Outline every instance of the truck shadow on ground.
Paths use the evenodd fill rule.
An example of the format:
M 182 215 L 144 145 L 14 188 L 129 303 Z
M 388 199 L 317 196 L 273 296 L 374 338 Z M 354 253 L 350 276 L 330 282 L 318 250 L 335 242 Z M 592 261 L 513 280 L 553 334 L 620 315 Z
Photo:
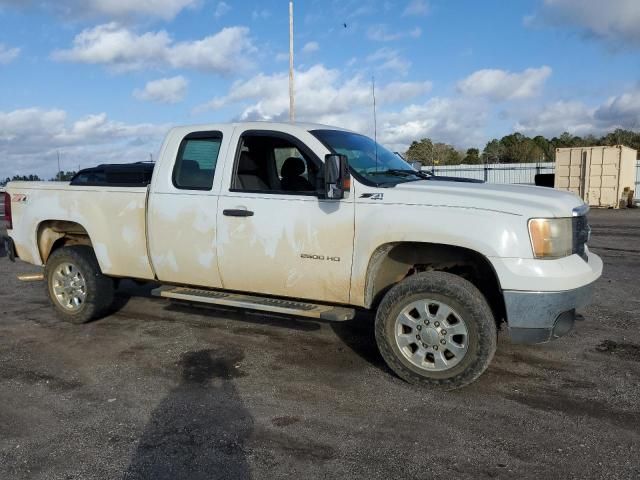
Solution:
M 279 330 L 292 330 L 311 333 L 320 331 L 323 325 L 328 326 L 340 341 L 353 352 L 368 363 L 386 374 L 394 375 L 386 365 L 378 350 L 375 338 L 374 327 L 374 315 L 366 311 L 358 311 L 355 318 L 351 321 L 337 322 L 302 318 L 288 315 L 278 315 L 203 304 L 198 304 L 176 301 L 170 301 L 162 310 L 167 313 L 186 315 L 180 319 L 192 327 L 207 328 L 214 328 L 221 318 L 235 322 L 241 322 L 249 327 L 237 327 L 237 331 L 253 327 L 275 327 Z M 126 307 L 133 300 L 140 297 L 150 298 L 152 290 L 158 286 L 154 284 L 139 284 L 129 281 L 123 281 L 119 286 L 111 313 L 116 313 L 127 316 Z M 276 337 L 281 335 L 275 330 L 271 336 Z M 146 312 L 144 316 L 153 317 L 152 312 Z M 311 343 L 315 340 L 311 337 L 307 340 Z M 268 329 L 261 332 L 268 335 Z M 210 318 L 212 323 L 207 322 Z
M 352 320 L 347 322 L 332 322 L 330 326 L 337 337 L 356 354 L 368 363 L 386 374 L 395 376 L 391 369 L 387 366 L 378 349 L 375 337 L 375 319 L 372 313 L 362 311 L 357 313 L 356 317 Z
M 181 371 L 181 381 L 154 410 L 122 479 L 221 479 L 250 478 L 249 465 L 247 461 L 245 444 L 254 427 L 254 420 L 243 404 L 232 379 L 245 375 L 237 366 L 244 356 L 240 351 L 231 346 L 223 349 L 194 351 L 183 354 L 180 361 Z
M 114 300 L 109 310 L 112 313 L 117 313 L 124 309 L 132 299 L 141 297 L 146 298 L 152 298 L 152 290 L 158 287 L 158 284 L 150 282 L 138 282 L 124 279 L 117 282 Z

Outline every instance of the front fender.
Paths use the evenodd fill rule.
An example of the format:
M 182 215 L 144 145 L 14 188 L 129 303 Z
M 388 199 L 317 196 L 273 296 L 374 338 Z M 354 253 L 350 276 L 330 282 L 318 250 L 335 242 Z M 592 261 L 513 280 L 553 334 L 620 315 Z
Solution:
M 354 244 L 354 262 L 352 272 L 352 286 L 350 298 L 352 304 L 366 307 L 367 291 L 367 272 L 374 255 L 387 245 L 401 243 L 425 243 L 451 246 L 473 251 L 488 259 L 495 258 L 533 258 L 525 218 L 520 215 L 470 208 L 439 206 L 409 205 L 391 205 L 371 203 L 356 203 L 356 226 Z

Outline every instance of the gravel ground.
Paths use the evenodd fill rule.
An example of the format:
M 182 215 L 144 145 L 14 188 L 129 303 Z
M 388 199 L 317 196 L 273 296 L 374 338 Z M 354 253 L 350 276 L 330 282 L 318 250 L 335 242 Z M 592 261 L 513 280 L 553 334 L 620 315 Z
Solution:
M 149 297 L 149 288 L 125 283 L 120 290 L 116 314 L 81 327 L 59 322 L 52 314 L 41 283 L 18 283 L 15 275 L 38 270 L 26 264 L 0 261 L 0 479 L 49 479 L 350 478 L 640 478 L 640 386 L 640 211 L 592 211 L 593 250 L 603 256 L 606 271 L 598 285 L 594 304 L 583 312 L 585 318 L 569 336 L 541 347 L 514 346 L 501 333 L 496 359 L 478 382 L 462 390 L 443 394 L 410 386 L 388 372 L 374 345 L 370 318 L 338 324 L 182 306 Z

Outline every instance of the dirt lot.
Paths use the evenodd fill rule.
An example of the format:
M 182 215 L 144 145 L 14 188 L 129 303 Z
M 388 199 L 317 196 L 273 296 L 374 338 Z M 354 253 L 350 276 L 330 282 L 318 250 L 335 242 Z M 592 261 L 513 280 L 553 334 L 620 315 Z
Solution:
M 599 281 L 594 305 L 586 310 L 574 334 L 550 344 L 532 347 L 514 346 L 501 334 L 497 356 L 486 374 L 473 386 L 451 393 L 439 393 L 410 386 L 388 372 L 374 346 L 370 321 L 366 316 L 341 325 L 220 310 L 208 310 L 179 306 L 147 297 L 148 288 L 121 287 L 117 314 L 80 328 L 54 319 L 40 283 L 20 284 L 15 274 L 38 270 L 26 265 L 0 260 L 0 479 L 273 478 L 640 478 L 640 211 L 592 211 L 593 249 L 605 258 L 605 276 Z

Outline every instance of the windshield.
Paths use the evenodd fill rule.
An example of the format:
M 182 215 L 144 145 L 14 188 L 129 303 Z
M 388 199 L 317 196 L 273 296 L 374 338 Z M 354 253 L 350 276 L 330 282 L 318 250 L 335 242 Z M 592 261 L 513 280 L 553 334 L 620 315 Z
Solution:
M 310 132 L 330 150 L 334 153 L 345 155 L 348 159 L 350 168 L 356 175 L 370 182 L 378 185 L 387 184 L 395 184 L 401 182 L 412 181 L 424 179 L 423 175 L 416 171 L 398 155 L 381 146 L 368 137 L 351 132 L 332 130 L 317 130 Z

